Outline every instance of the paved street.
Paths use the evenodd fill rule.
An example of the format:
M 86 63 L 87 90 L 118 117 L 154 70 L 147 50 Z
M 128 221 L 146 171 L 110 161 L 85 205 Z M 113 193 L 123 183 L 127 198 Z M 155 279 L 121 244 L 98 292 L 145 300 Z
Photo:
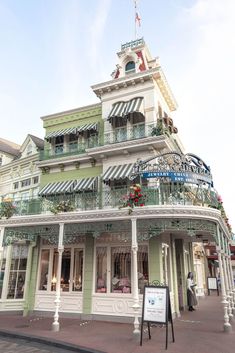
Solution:
M 61 349 L 57 347 L 50 347 L 50 346 L 39 343 L 29 341 L 22 339 L 7 338 L 3 337 L 5 338 L 0 338 L 0 353 L 53 353 L 71 353 L 71 350 L 67 350 Z M 76 352 L 79 353 L 79 351 Z

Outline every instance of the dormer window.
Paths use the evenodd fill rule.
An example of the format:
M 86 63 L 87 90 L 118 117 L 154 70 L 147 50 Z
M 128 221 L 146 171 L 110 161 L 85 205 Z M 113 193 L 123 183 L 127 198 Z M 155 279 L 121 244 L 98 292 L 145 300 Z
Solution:
M 134 73 L 135 71 L 135 63 L 134 61 L 130 61 L 126 64 L 125 69 L 125 73 L 127 74 Z

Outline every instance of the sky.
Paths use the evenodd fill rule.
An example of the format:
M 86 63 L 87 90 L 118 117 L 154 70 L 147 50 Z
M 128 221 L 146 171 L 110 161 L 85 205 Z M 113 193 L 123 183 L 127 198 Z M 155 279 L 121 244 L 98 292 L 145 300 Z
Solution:
M 120 50 L 121 44 L 133 40 L 135 36 L 134 0 L 0 0 L 0 137 L 22 144 L 28 133 L 43 138 L 44 134 L 41 118 L 39 117 L 99 102 L 91 89 L 91 85 L 109 80 L 117 62 L 116 53 Z M 143 37 L 153 56 L 159 56 L 161 65 L 178 104 L 178 109 L 172 116 L 186 151 L 200 156 L 211 169 L 215 186 L 222 198 L 226 212 L 234 231 L 235 227 L 235 216 L 233 178 L 235 171 L 233 156 L 235 150 L 234 133 L 235 127 L 233 110 L 235 73 L 235 0 L 138 0 L 138 11 L 141 18 L 141 25 L 138 31 L 138 37 Z

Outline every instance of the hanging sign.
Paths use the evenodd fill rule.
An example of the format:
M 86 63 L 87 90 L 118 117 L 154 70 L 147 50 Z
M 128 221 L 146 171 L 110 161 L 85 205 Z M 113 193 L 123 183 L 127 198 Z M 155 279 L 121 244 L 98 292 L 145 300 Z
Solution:
M 142 314 L 141 328 L 140 345 L 142 345 L 143 331 L 143 324 L 147 322 L 148 329 L 148 333 L 149 339 L 151 339 L 150 328 L 150 323 L 162 324 L 166 326 L 166 350 L 168 343 L 168 322 L 170 321 L 172 328 L 172 336 L 173 342 L 175 341 L 174 337 L 174 333 L 172 316 L 170 300 L 169 291 L 169 287 L 165 286 L 145 286 L 144 289 L 143 303 Z

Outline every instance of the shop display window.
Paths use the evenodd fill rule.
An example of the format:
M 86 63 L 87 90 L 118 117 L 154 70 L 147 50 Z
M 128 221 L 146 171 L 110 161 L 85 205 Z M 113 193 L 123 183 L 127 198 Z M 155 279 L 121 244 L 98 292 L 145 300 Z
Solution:
M 2 295 L 3 283 L 5 274 L 6 258 L 6 248 L 4 248 L 1 262 L 0 263 L 0 299 Z
M 131 247 L 127 246 L 128 247 L 115 247 L 111 248 L 111 277 L 112 275 L 111 284 L 111 292 L 114 293 L 131 293 Z
M 107 291 L 107 249 L 104 247 L 97 247 L 96 250 L 96 292 L 99 293 L 106 293 Z
M 47 290 L 48 284 L 48 279 L 49 263 L 49 259 L 50 251 L 47 249 L 43 249 L 41 252 L 41 269 L 40 274 L 41 272 L 40 279 L 39 290 Z
M 25 296 L 24 295 L 26 272 L 27 265 L 28 247 L 24 245 L 21 246 L 15 245 L 12 248 L 12 252 L 10 270 L 9 276 L 8 287 L 7 299 L 21 299 Z
M 82 291 L 83 275 L 83 250 L 81 249 L 74 249 L 74 259 L 73 278 L 73 291 Z

